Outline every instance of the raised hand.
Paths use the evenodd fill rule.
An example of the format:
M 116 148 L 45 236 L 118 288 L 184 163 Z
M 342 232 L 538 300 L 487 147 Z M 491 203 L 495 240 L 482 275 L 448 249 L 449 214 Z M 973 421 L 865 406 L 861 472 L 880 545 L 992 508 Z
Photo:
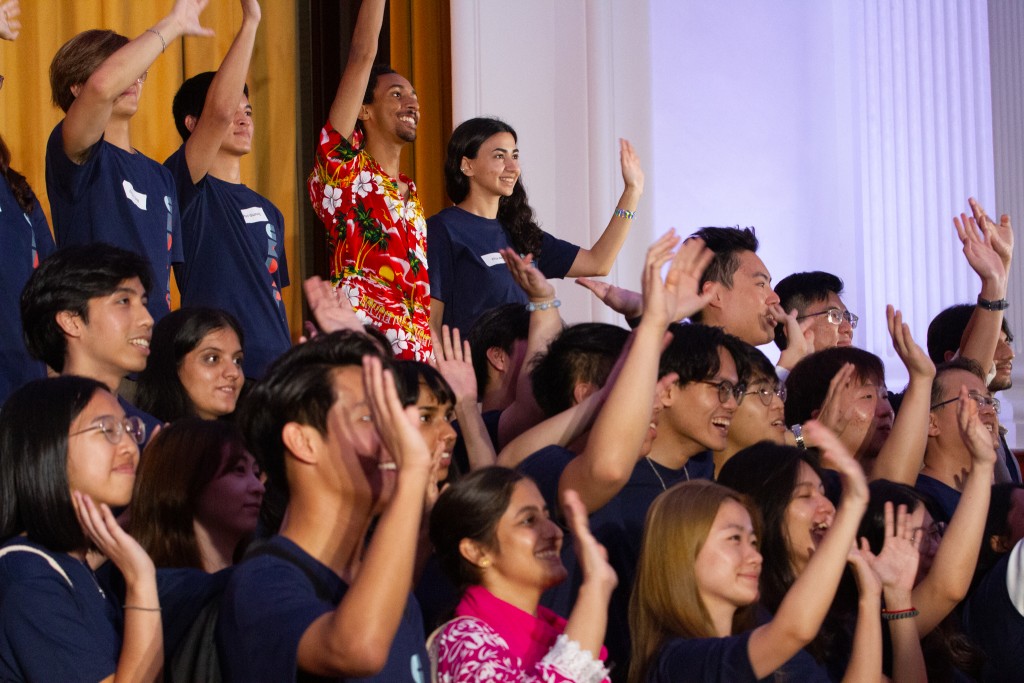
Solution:
M 638 318 L 643 314 L 643 299 L 641 293 L 630 290 L 604 282 L 585 277 L 575 279 L 576 284 L 580 285 L 594 293 L 604 304 L 614 311 L 623 315 L 627 320 Z
M 899 505 L 895 512 L 891 502 L 885 502 L 884 507 L 884 542 L 881 552 L 876 556 L 871 551 L 867 539 L 861 538 L 860 554 L 865 558 L 886 592 L 896 591 L 903 595 L 909 596 L 914 587 L 920 558 L 919 547 L 924 535 L 922 531 L 912 527 L 911 518 L 905 505 Z
M 664 265 L 674 258 L 675 248 L 679 243 L 680 239 L 675 233 L 674 229 L 671 229 L 653 243 L 647 250 L 642 277 L 642 291 L 644 319 L 647 323 L 663 327 L 673 320 L 668 309 L 672 307 L 668 302 L 665 284 L 662 279 L 661 270 Z
M 626 186 L 633 188 L 640 192 L 643 192 L 644 186 L 644 173 L 641 166 L 640 160 L 629 140 L 624 139 L 620 139 L 620 163 L 623 179 Z
M 524 291 L 530 300 L 544 301 L 552 299 L 555 295 L 555 289 L 539 269 L 534 266 L 533 254 L 528 254 L 524 259 L 510 247 L 499 250 L 514 280 Z
M 243 17 L 251 20 L 260 21 L 261 17 L 261 9 L 258 0 L 241 0 L 241 4 L 243 13 Z
M 848 563 L 852 566 L 859 593 L 863 596 L 873 595 L 878 596 L 882 589 L 882 583 L 876 572 L 874 572 L 867 555 L 862 548 L 858 549 L 855 545 L 850 551 L 847 558 Z
M 797 310 L 794 309 L 787 313 L 779 304 L 773 304 L 771 311 L 777 321 L 784 324 L 787 338 L 787 346 L 780 356 L 778 365 L 786 369 L 792 369 L 801 360 L 814 351 L 814 333 L 812 329 L 813 319 L 807 318 L 802 322 L 797 319 Z
M 1013 253 L 1014 237 L 1011 221 L 1008 215 L 1002 214 L 998 225 L 989 218 L 978 201 L 973 197 L 968 199 L 976 222 L 989 238 L 992 246 L 1001 259 L 1007 272 L 1009 271 Z
M 979 414 L 979 404 L 970 397 L 966 385 L 961 385 L 957 410 L 958 426 L 961 438 L 968 449 L 974 463 L 994 464 L 996 460 L 995 446 L 998 438 L 981 420 Z
M 821 423 L 812 419 L 803 426 L 804 431 L 821 453 L 821 461 L 823 465 L 837 471 L 843 481 L 843 500 L 851 499 L 866 503 L 869 498 L 869 493 L 864 472 L 853 456 L 834 433 Z
M 435 361 L 437 369 L 452 388 L 457 402 L 470 400 L 475 404 L 478 394 L 478 390 L 475 372 L 472 362 L 471 349 L 469 341 L 461 342 L 458 328 L 451 330 L 447 325 L 443 325 L 439 344 L 435 343 L 435 353 L 440 350 L 440 355 L 435 355 Z
M 961 214 L 960 218 L 954 217 L 953 221 L 959 237 L 963 245 L 963 252 L 970 266 L 984 282 L 993 282 L 1005 287 L 1007 276 L 1007 267 L 1002 258 L 996 251 L 993 244 L 993 237 L 994 231 L 980 229 L 975 218 Z
M 199 17 L 208 4 L 209 0 L 177 0 L 169 16 L 176 24 L 179 30 L 179 35 L 190 36 L 214 36 L 214 30 L 202 26 Z
M 855 383 L 855 367 L 850 363 L 846 363 L 836 374 L 830 382 L 829 387 L 816 419 L 833 433 L 840 436 L 845 430 L 856 407 L 857 393 L 859 389 Z
M 417 407 L 413 405 L 403 409 L 395 384 L 393 374 L 387 370 L 383 370 L 380 358 L 366 356 L 363 360 L 363 382 L 370 408 L 381 442 L 394 461 L 396 469 L 400 472 L 418 468 L 429 470 L 432 462 L 432 454 L 418 428 L 419 417 Z
M 935 366 L 928 355 L 914 340 L 911 334 L 909 326 L 903 322 L 902 313 L 895 309 L 891 304 L 886 306 L 886 315 L 889 333 L 896 352 L 912 377 L 929 378 L 934 378 L 936 373 Z
M 699 294 L 699 284 L 701 277 L 714 257 L 714 252 L 707 248 L 703 240 L 699 238 L 687 238 L 683 243 L 672 260 L 664 281 L 666 310 L 668 314 L 668 322 L 674 322 L 691 316 L 704 308 L 710 300 L 711 294 Z
M 18 18 L 21 12 L 19 0 L 7 0 L 0 5 L 0 39 L 12 41 L 16 40 L 20 34 L 21 24 Z
M 618 577 L 608 561 L 606 549 L 598 542 L 590 531 L 588 518 L 585 507 L 575 490 L 567 489 L 563 495 L 562 508 L 572 534 L 577 557 L 583 573 L 584 582 L 592 582 L 605 588 L 610 595 L 618 583 Z
M 321 332 L 328 333 L 346 329 L 360 332 L 364 331 L 363 325 L 347 300 L 342 296 L 340 291 L 333 287 L 318 276 L 312 276 L 303 282 L 303 288 L 310 311 L 313 316 Z M 310 338 L 316 334 L 308 334 Z
M 72 491 L 72 503 L 77 518 L 87 537 L 100 553 L 111 561 L 122 573 L 128 586 L 132 586 L 139 579 L 155 579 L 155 567 L 150 557 L 136 540 L 121 528 L 108 505 L 104 504 L 96 505 L 91 497 L 78 491 Z

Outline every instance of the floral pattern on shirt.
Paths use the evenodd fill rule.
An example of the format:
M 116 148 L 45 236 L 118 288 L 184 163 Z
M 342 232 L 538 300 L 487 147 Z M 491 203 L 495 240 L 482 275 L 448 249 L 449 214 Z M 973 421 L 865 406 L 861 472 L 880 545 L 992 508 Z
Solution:
M 314 168 L 308 180 L 309 195 L 314 209 L 325 226 L 331 258 L 331 280 L 345 295 L 363 324 L 373 324 L 387 335 L 398 358 L 428 360 L 432 355 L 429 327 L 429 283 L 426 253 L 426 224 L 414 183 L 402 174 L 397 181 L 389 176 L 363 148 L 363 133 L 357 129 L 349 142 L 327 122 L 321 132 Z M 407 199 L 399 191 L 399 182 L 408 184 L 409 191 Z

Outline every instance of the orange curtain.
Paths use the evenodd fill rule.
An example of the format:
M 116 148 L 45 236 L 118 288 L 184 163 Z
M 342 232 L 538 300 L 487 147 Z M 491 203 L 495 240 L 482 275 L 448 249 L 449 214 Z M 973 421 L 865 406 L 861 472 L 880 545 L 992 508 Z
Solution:
M 51 102 L 48 75 L 49 63 L 59 47 L 80 31 L 92 28 L 110 28 L 133 39 L 158 21 L 171 9 L 171 1 L 141 2 L 134 0 L 30 0 L 22 2 L 22 33 L 14 43 L 0 43 L 0 72 L 7 78 L 0 99 L 0 130 L 12 152 L 12 166 L 26 175 L 49 217 L 49 205 L 45 190 L 44 147 L 52 129 L 63 115 Z M 294 0 L 262 0 L 262 18 L 248 79 L 256 129 L 252 154 L 243 160 L 242 181 L 274 202 L 286 218 L 285 239 L 293 285 L 283 292 L 293 335 L 301 333 L 301 277 L 303 272 L 297 237 L 298 208 L 305 200 L 296 183 L 296 9 Z M 216 70 L 242 20 L 238 3 L 219 0 L 208 7 L 202 16 L 203 24 L 216 32 L 215 38 L 189 38 L 173 41 L 151 67 L 138 113 L 133 120 L 133 143 L 145 154 L 161 162 L 181 145 L 171 114 L 171 99 L 184 79 L 202 71 Z
M 390 23 L 391 67 L 407 76 L 416 89 L 420 100 L 421 115 L 416 141 L 411 154 L 403 160 L 403 171 L 415 180 L 421 202 L 428 217 L 439 211 L 449 203 L 445 192 L 443 169 L 446 147 L 452 129 L 450 20 L 449 1 L 423 2 L 415 0 L 390 0 Z

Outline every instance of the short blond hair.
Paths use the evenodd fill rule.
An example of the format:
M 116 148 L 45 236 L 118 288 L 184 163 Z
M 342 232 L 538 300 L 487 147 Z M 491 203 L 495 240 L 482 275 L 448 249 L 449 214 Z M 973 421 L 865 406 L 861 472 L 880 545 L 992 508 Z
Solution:
M 50 65 L 50 80 L 52 101 L 66 113 L 74 102 L 75 96 L 71 90 L 72 86 L 84 84 L 106 59 L 129 42 L 128 38 L 111 30 L 94 29 L 82 32 L 65 43 L 56 53 Z

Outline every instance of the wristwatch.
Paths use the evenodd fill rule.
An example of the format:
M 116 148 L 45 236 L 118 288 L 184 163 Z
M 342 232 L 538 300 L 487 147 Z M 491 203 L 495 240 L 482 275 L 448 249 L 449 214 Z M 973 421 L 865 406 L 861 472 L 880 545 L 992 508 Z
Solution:
M 1009 306 L 1008 301 L 1004 298 L 992 301 L 984 299 L 979 295 L 977 302 L 977 306 L 989 311 L 1001 311 L 1006 310 Z
M 806 449 L 804 438 L 802 434 L 802 424 L 795 424 L 789 428 L 793 434 L 795 438 L 796 444 L 800 449 Z

